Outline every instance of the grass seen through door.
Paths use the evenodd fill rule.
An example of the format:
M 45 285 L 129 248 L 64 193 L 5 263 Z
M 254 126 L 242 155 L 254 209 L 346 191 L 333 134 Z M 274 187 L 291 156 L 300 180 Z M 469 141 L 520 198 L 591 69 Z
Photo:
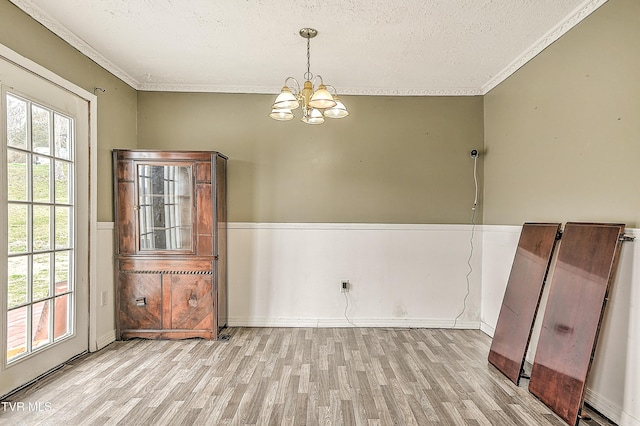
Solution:
M 35 253 L 39 250 L 46 251 L 58 247 L 69 247 L 69 224 L 70 208 L 58 208 L 54 216 L 51 205 L 38 205 L 33 207 L 33 246 Z M 8 209 L 8 253 L 20 253 L 28 251 L 28 242 L 24 239 L 28 223 L 28 206 L 16 203 L 10 203 Z M 41 254 L 34 254 L 33 271 L 33 301 L 46 297 L 49 293 L 49 252 Z M 25 178 L 27 174 L 25 163 L 9 163 L 7 168 L 8 200 L 17 200 L 24 199 L 28 183 Z M 10 307 L 27 302 L 25 291 L 27 287 L 27 268 L 26 263 L 24 268 L 17 268 L 13 270 L 25 272 L 8 277 L 8 299 L 6 304 Z M 50 164 L 34 164 L 33 165 L 33 200 L 50 199 L 49 194 Z M 68 191 L 69 167 L 59 167 L 54 174 L 56 180 L 54 200 L 64 200 L 69 204 L 70 198 Z M 69 264 L 67 252 L 60 252 L 55 255 L 56 265 L 55 282 L 67 281 Z M 51 220 L 56 217 L 54 236 L 55 241 L 51 242 Z M 20 256 L 14 260 L 18 261 L 25 258 Z

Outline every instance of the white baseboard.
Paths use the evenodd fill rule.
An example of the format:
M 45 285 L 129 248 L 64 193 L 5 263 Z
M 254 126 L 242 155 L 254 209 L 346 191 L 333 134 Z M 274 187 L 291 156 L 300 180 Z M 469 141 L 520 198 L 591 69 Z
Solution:
M 620 426 L 640 426 L 640 419 L 633 416 L 623 411 L 621 417 L 621 419 L 619 423 Z
M 480 324 L 480 330 L 482 331 L 490 337 L 493 337 L 495 333 L 495 328 L 487 324 L 483 321 Z
M 116 340 L 116 330 L 114 329 L 107 333 L 103 334 L 103 335 L 98 337 L 97 342 L 97 350 L 99 350 L 105 347 Z
M 604 416 L 610 420 L 613 420 L 616 424 L 620 424 L 620 419 L 622 411 L 622 407 L 620 407 L 601 395 L 600 395 L 589 389 L 588 387 L 584 395 L 584 398 L 586 402 Z
M 344 318 L 322 318 L 318 319 L 310 318 L 252 318 L 228 317 L 228 323 L 230 327 L 310 327 L 314 328 L 351 327 L 382 327 L 405 328 L 454 328 L 454 320 L 403 318 L 394 318 L 382 319 L 378 318 L 352 319 L 349 321 Z M 455 323 L 455 329 L 479 329 L 481 324 L 477 321 L 466 321 L 460 320 Z
M 591 390 L 592 389 L 587 388 L 585 394 L 585 400 L 587 404 L 588 404 L 603 415 L 617 424 L 621 424 L 621 419 L 623 411 L 621 407 L 615 404 L 609 400 Z

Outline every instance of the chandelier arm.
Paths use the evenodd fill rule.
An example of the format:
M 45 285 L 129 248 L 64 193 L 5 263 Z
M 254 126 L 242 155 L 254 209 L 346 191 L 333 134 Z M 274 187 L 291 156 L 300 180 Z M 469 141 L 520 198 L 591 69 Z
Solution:
M 296 90 L 294 94 L 296 97 L 299 96 L 299 95 L 301 91 L 299 83 L 295 78 L 290 76 L 285 79 L 285 86 L 287 86 L 287 82 L 292 79 L 295 84 L 295 88 Z
M 331 88 L 333 92 L 333 93 L 336 97 L 338 95 L 337 90 L 333 85 L 331 85 L 328 84 L 324 86 L 328 89 Z
M 317 76 L 313 77 L 313 84 L 315 88 L 315 81 L 316 79 L 320 79 L 320 84 L 324 85 L 323 79 L 321 75 L 315 75 Z

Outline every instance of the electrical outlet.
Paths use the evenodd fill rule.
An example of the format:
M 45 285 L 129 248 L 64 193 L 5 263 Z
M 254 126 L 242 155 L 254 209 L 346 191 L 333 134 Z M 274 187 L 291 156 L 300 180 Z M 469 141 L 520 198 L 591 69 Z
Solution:
M 344 280 L 342 281 L 341 282 L 341 292 L 348 292 L 350 288 L 350 284 L 348 280 Z
M 101 294 L 101 300 L 100 302 L 101 306 L 106 306 L 107 302 L 107 293 L 106 291 L 102 291 Z

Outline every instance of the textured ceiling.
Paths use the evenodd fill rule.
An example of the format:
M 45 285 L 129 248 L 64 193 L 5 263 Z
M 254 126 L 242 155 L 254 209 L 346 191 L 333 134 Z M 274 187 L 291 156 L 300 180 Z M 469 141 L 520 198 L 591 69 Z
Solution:
M 141 90 L 258 93 L 278 93 L 288 75 L 301 81 L 306 70 L 306 40 L 297 33 L 301 27 L 318 29 L 318 36 L 311 40 L 311 72 L 346 94 L 435 95 L 483 95 L 600 6 L 604 0 L 309 0 L 10 0 L 15 4 L 82 52 L 135 88 Z

